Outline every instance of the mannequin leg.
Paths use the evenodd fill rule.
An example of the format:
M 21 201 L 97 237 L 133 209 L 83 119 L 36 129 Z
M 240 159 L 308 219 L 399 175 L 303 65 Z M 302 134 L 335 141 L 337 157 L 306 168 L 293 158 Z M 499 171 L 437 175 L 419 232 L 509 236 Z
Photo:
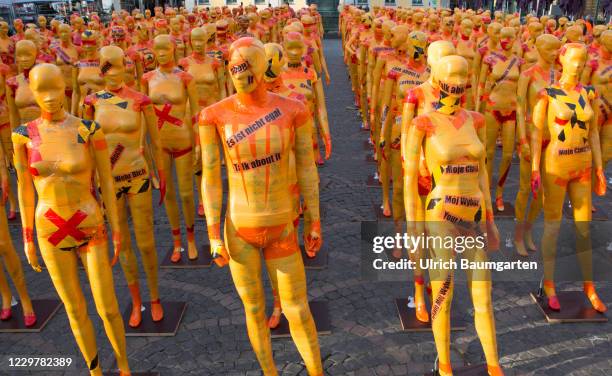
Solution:
M 519 255 L 527 257 L 528 255 L 525 245 L 524 239 L 525 231 L 525 224 L 526 214 L 529 198 L 531 194 L 531 162 L 522 157 L 520 158 L 519 175 L 519 187 L 515 201 L 515 226 L 514 243 Z M 533 206 L 536 200 L 532 200 L 531 208 Z
M 178 182 L 179 195 L 182 205 L 183 215 L 186 228 L 188 245 L 188 255 L 189 259 L 196 259 L 198 256 L 198 251 L 195 242 L 194 226 L 195 216 L 195 212 L 193 186 L 193 178 L 194 174 L 193 167 L 193 152 L 189 152 L 179 157 L 175 158 L 176 169 Z
M 202 199 L 202 192 L 201 188 L 202 175 L 201 170 L 200 172 L 196 172 L 195 176 L 198 198 L 197 214 L 201 217 L 204 217 L 204 209 Z
M 34 313 L 30 297 L 27 289 L 26 282 L 21 262 L 11 242 L 9 246 L 3 254 L 3 262 L 13 282 L 22 305 L 24 315 L 31 315 Z M 8 297 L 9 301 L 8 307 L 10 307 L 11 296 L 9 288 L 9 293 Z M 4 293 L 3 294 L 3 303 L 2 307 L 5 308 Z M 1 220 L 7 220 L 2 216 Z
M 12 297 L 12 293 L 5 275 L 2 265 L 5 262 L 0 262 L 0 293 L 2 300 L 2 310 L 10 310 L 11 308 Z M 1 319 L 9 319 L 4 317 Z
M 503 192 L 506 180 L 510 170 L 515 143 L 515 131 L 516 121 L 514 119 L 505 121 L 501 126 L 502 136 L 502 155 L 499 168 L 498 179 L 496 190 L 496 202 L 498 210 L 503 208 Z
M 173 174 L 173 160 L 170 154 L 164 152 L 162 159 L 164 171 L 167 175 L 166 182 L 166 193 L 164 201 L 166 212 L 171 228 L 174 245 L 173 246 L 172 262 L 178 262 L 181 257 L 181 250 L 182 246 L 181 237 L 179 213 L 178 205 L 176 199 L 176 191 Z
M 493 177 L 493 169 L 496 147 L 496 142 L 499 130 L 500 125 L 490 109 L 487 108 L 484 113 L 486 126 L 486 133 L 487 137 L 486 142 L 486 156 L 487 154 L 486 163 L 487 171 L 490 184 L 492 186 L 491 182 Z
M 91 241 L 80 253 L 81 259 L 85 267 L 90 284 L 93 297 L 97 312 L 103 322 L 106 334 L 116 357 L 118 368 L 123 372 L 129 373 L 124 324 L 117 301 L 114 286 L 112 271 L 108 257 L 108 249 L 105 233 L 103 239 Z

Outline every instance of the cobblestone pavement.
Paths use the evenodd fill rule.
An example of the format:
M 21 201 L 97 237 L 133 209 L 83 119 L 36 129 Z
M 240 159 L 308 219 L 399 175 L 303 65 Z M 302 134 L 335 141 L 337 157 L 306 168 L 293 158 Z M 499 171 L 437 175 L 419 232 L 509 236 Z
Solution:
M 334 142 L 334 156 L 321 170 L 321 205 L 326 213 L 323 221 L 325 246 L 330 252 L 328 269 L 307 271 L 309 299 L 326 300 L 329 304 L 333 334 L 319 337 L 326 375 L 422 375 L 433 366 L 436 353 L 431 333 L 402 333 L 393 298 L 408 296 L 409 284 L 401 282 L 369 282 L 361 278 L 360 245 L 361 221 L 374 219 L 372 203 L 379 203 L 380 189 L 365 187 L 366 177 L 373 172 L 374 164 L 366 164 L 363 143 L 368 133 L 359 130 L 359 120 L 352 104 L 349 81 L 343 64 L 338 39 L 326 40 L 326 52 L 333 83 L 326 90 L 330 124 Z M 259 375 L 260 371 L 247 337 L 243 309 L 232 283 L 228 269 L 213 268 L 196 270 L 161 270 L 159 275 L 162 300 L 188 301 L 187 312 L 175 337 L 128 337 L 127 344 L 131 368 L 135 371 L 156 371 L 163 375 Z M 527 293 L 537 288 L 536 281 L 528 282 L 495 282 L 493 292 L 499 353 L 507 375 L 612 375 L 612 324 L 547 324 Z M 65 374 L 84 374 L 85 365 L 71 333 L 65 311 L 61 309 L 40 334 L 0 334 L 0 354 L 35 354 L 72 356 L 80 371 Z M 457 314 L 467 322 L 467 330 L 451 334 L 454 365 L 481 363 L 484 358 L 473 324 L 473 310 L 465 284 L 457 284 L 453 304 Z M 305 369 L 291 340 L 273 340 L 275 360 L 282 375 L 305 375 Z M 89 313 L 95 325 L 101 363 L 105 369 L 115 368 L 115 361 L 100 320 L 95 311 L 87 283 L 82 272 L 82 283 L 89 302 Z M 47 272 L 37 274 L 25 267 L 29 289 L 34 298 L 56 297 Z M 162 208 L 156 208 L 156 235 L 160 258 L 172 244 L 168 223 Z M 117 295 L 122 310 L 129 304 L 129 294 L 120 268 L 116 265 L 114 272 Z M 612 306 L 612 285 L 600 282 L 599 294 L 608 306 Z M 513 165 L 506 198 L 512 197 L 516 191 L 518 166 Z M 11 230 L 16 247 L 21 253 L 20 228 L 12 225 Z M 202 244 L 205 238 L 205 222 L 196 223 L 197 239 Z M 609 196 L 599 203 L 601 208 L 611 213 Z M 502 241 L 510 235 L 502 231 Z M 141 273 L 141 286 L 146 285 Z M 44 372 L 50 375 L 64 373 Z

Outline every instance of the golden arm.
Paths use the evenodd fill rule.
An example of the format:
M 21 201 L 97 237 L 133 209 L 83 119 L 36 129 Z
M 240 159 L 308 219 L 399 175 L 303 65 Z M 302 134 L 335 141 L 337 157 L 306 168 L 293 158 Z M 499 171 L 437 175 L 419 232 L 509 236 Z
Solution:
M 70 110 L 71 114 L 75 115 L 76 116 L 78 112 L 78 105 L 80 101 L 80 86 L 78 82 L 78 68 L 73 66 L 72 71 L 72 75 L 73 89 L 71 101 L 71 108 Z
M 419 217 L 418 213 L 423 211 L 421 200 L 418 193 L 418 185 L 419 163 L 421 149 L 425 136 L 425 132 L 412 125 L 406 122 L 406 117 L 402 116 L 402 136 L 401 151 L 404 174 L 404 202 L 407 222 L 410 234 L 416 233 L 416 222 Z M 408 103 L 404 107 L 405 111 Z
M 325 147 L 325 158 L 326 160 L 330 158 L 332 150 L 332 144 L 327 111 L 324 92 L 322 82 L 320 79 L 317 79 L 314 87 L 317 106 L 317 118 L 319 125 L 320 131 L 322 135 Z
M 531 157 L 529 142 L 527 136 L 526 124 L 527 104 L 528 87 L 530 82 L 530 77 L 524 74 L 519 77 L 517 91 L 516 112 L 517 130 L 519 141 L 519 155 L 529 161 Z
M 531 135 L 531 152 L 532 158 L 531 162 L 532 166 L 531 185 L 532 192 L 535 198 L 541 185 L 540 166 L 542 147 L 543 130 L 547 125 L 548 98 L 546 97 L 539 98 L 534 107 L 532 117 L 534 128 L 534 130 Z
M 486 212 L 485 216 L 486 220 L 487 248 L 490 251 L 498 250 L 500 245 L 499 238 L 499 233 L 497 227 L 494 222 L 493 211 L 489 185 L 489 180 L 486 165 L 486 152 L 483 152 L 479 162 L 479 186 L 484 198 Z M 485 146 L 487 141 L 486 128 L 484 124 L 476 130 L 481 143 Z

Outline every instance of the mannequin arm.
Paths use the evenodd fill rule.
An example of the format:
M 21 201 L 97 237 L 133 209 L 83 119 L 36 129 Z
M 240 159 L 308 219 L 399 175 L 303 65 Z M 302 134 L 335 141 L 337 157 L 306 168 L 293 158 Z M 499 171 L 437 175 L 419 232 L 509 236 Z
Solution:
M 526 127 L 526 107 L 528 87 L 530 81 L 530 77 L 524 74 L 520 76 L 518 82 L 517 95 L 516 110 L 517 130 L 519 138 L 519 155 L 527 160 L 531 159 Z
M 386 79 L 382 95 L 381 110 L 381 127 L 379 144 L 382 148 L 386 142 L 387 142 L 391 132 L 390 131 L 392 124 L 393 118 L 392 114 L 390 114 L 394 88 L 395 84 L 395 81 L 390 79 Z
M 14 96 L 15 94 L 10 86 L 7 85 L 5 86 L 7 103 L 9 110 L 9 118 L 11 129 L 15 129 L 21 122 L 18 110 L 15 103 Z
M 220 144 L 215 125 L 212 120 L 208 118 L 206 110 L 201 112 L 198 122 L 200 143 L 202 150 L 202 184 L 201 188 L 203 205 L 205 210 L 209 240 L 212 246 L 214 241 L 221 242 L 221 208 L 223 196 L 221 174 Z
M 373 51 L 373 49 L 369 49 L 367 55 L 366 78 L 366 89 L 367 97 L 370 101 L 370 104 L 374 102 L 371 102 L 372 92 L 372 86 L 373 88 L 372 81 L 373 83 L 372 78 L 374 68 L 376 64 L 375 57 Z
M 317 41 L 320 57 L 322 69 L 325 75 L 325 78 L 328 85 L 330 84 L 330 76 L 325 57 L 323 47 L 320 41 L 321 40 Z
M 485 224 L 487 239 L 487 247 L 489 251 L 499 250 L 499 232 L 494 222 L 493 210 L 490 192 L 488 175 L 486 167 L 486 152 L 483 152 L 479 161 L 479 184 L 485 203 L 485 214 L 486 224 Z M 475 121 L 476 130 L 479 138 L 483 145 L 486 145 L 486 129 L 484 117 L 481 114 L 478 121 Z
M 332 147 L 331 136 L 329 126 L 327 110 L 326 105 L 324 92 L 322 83 L 320 79 L 318 79 L 315 84 L 315 93 L 317 105 L 317 118 L 322 136 L 324 141 L 325 145 L 326 152 L 325 159 L 329 159 L 331 155 Z
M 76 116 L 77 114 L 78 104 L 80 100 L 80 87 L 78 83 L 78 68 L 74 67 L 72 69 L 72 73 L 73 91 L 71 101 L 71 108 L 70 110 L 72 114 Z
M 383 70 L 385 63 L 383 59 L 378 59 L 372 73 L 371 101 L 370 110 L 372 115 L 375 110 L 378 99 L 380 83 L 381 78 Z
M 416 221 L 418 217 L 417 213 L 422 212 L 421 203 L 418 192 L 418 184 L 419 162 L 421 147 L 424 141 L 425 135 L 424 131 L 415 126 L 405 122 L 406 117 L 402 117 L 402 131 L 407 129 L 407 133 L 402 132 L 402 138 L 401 151 L 404 174 L 404 200 L 406 215 L 406 219 L 409 229 L 410 234 L 410 228 L 416 231 Z M 405 110 L 408 104 L 404 105 Z
M 217 79 L 220 90 L 220 96 L 219 100 L 226 98 L 228 95 L 226 88 L 226 80 L 225 73 L 223 67 L 223 63 L 219 63 L 221 64 L 217 67 Z
M 599 99 L 596 99 L 591 102 L 594 109 L 594 114 L 590 121 L 589 130 L 589 141 L 591 149 L 592 155 L 593 166 L 596 171 L 601 170 L 603 165 L 602 162 L 601 144 L 600 142 L 598 121 L 599 111 Z
M 476 105 L 475 109 L 479 112 L 484 113 L 484 107 L 487 101 L 489 93 L 488 89 L 490 89 L 490 85 L 488 81 L 489 70 L 489 66 L 483 63 L 481 66 L 479 77 L 478 93 L 476 99 Z

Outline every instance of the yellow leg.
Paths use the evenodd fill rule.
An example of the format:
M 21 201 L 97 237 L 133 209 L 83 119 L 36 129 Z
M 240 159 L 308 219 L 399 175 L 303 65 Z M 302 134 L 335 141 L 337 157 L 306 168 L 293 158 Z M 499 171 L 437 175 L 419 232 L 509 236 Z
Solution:
M 173 240 L 173 252 L 175 253 L 180 252 L 181 246 L 181 241 L 180 222 L 178 205 L 176 199 L 176 190 L 173 175 L 173 168 L 174 166 L 172 157 L 168 153 L 163 153 L 162 161 L 164 170 L 167 175 L 166 182 L 166 193 L 164 203 L 166 212 L 171 228 Z
M 396 222 L 402 221 L 402 224 L 405 220 L 404 194 L 403 189 L 403 171 L 401 159 L 401 150 L 390 149 L 390 160 L 393 192 L 392 193 L 392 207 L 393 217 Z
M 193 154 L 191 152 L 174 159 L 175 161 L 178 183 L 179 195 L 182 205 L 184 220 L 186 228 L 188 245 L 188 256 L 190 259 L 194 259 L 198 257 L 198 251 L 195 242 L 194 226 L 195 216 L 195 210 L 193 186 L 193 178 L 194 174 L 193 163 Z
M 57 249 L 47 244 L 47 239 L 39 239 L 40 248 L 41 254 L 47 268 L 53 284 L 57 292 L 65 307 L 72 331 L 76 341 L 90 371 L 91 375 L 103 375 L 99 364 L 95 333 L 92 323 L 88 316 L 87 309 L 87 304 L 80 285 L 79 280 L 77 265 L 76 253 L 72 251 L 68 252 Z M 111 281 L 110 286 L 101 287 L 107 293 L 115 291 Z
M 4 148 L 4 153 L 6 157 L 6 166 L 12 166 L 13 164 L 12 155 L 13 157 L 13 146 L 11 138 L 11 134 L 12 132 L 10 126 L 6 125 L 0 129 L 0 137 L 2 144 Z M 9 211 L 14 212 L 17 208 L 17 202 L 15 194 L 13 191 L 11 184 L 9 184 L 8 189 L 8 195 Z M 9 174 L 9 180 L 12 178 Z
M 486 137 L 487 135 L 486 144 L 486 164 L 489 182 L 491 187 L 492 185 L 493 167 L 496 148 L 496 142 L 499 130 L 500 125 L 497 121 L 493 115 L 490 110 L 486 110 L 484 116 L 485 116 L 486 130 Z
M 158 278 L 158 270 L 157 255 L 155 239 L 153 235 L 154 231 L 153 219 L 152 194 L 150 189 L 146 192 L 128 196 L 129 203 L 133 224 L 136 243 L 140 252 L 141 258 L 149 289 L 149 293 L 151 301 L 155 301 L 159 299 Z
M 81 260 L 86 270 L 97 312 L 103 322 L 106 334 L 116 357 L 118 367 L 120 371 L 129 373 L 129 369 L 126 346 L 124 323 L 120 312 L 115 293 L 112 271 L 108 257 L 108 249 L 106 239 L 98 242 L 91 242 L 80 252 Z M 80 285 L 77 290 L 81 291 Z
M 10 237 L 6 216 L 0 213 L 0 255 L 5 266 L 11 278 L 19 296 L 23 308 L 24 314 L 32 314 L 33 310 L 31 301 L 28 292 L 21 262 L 17 254 Z M 10 308 L 11 294 L 8 284 L 0 265 L 0 273 L 4 282 L 0 283 L 2 294 L 3 303 L 2 308 Z M 5 296 L 6 292 L 4 289 L 6 285 L 9 294 Z M 8 297 L 8 304 L 4 301 Z M 5 208 L 1 204 L 0 209 Z
M 286 257 L 266 260 L 266 264 L 269 274 L 278 281 L 278 290 L 282 309 L 289 323 L 290 331 L 297 348 L 304 361 L 309 375 L 323 375 L 323 371 L 316 329 L 308 304 L 305 272 L 301 254 L 297 252 Z
M 270 332 L 266 322 L 264 288 L 263 290 L 261 267 L 261 252 L 238 237 L 232 224 L 226 218 L 225 239 L 230 259 L 229 265 L 233 281 L 237 291 L 244 305 L 247 329 L 251 344 L 264 375 L 269 376 L 274 376 L 278 374 L 272 355 Z
M 383 212 L 385 216 L 391 216 L 390 195 L 390 189 L 391 183 L 390 181 L 392 172 L 391 161 L 391 150 L 389 146 L 389 142 L 386 142 L 382 148 L 379 147 L 380 151 L 379 160 L 378 158 L 380 179 L 382 186 L 382 200 Z M 389 141 L 391 132 L 391 126 L 385 128 L 388 128 L 380 131 L 386 132 L 385 139 Z M 385 120 L 381 119 L 381 124 Z
M 117 207 L 122 239 L 121 240 L 121 251 L 119 255 L 119 260 L 126 279 L 127 284 L 130 285 L 138 284 L 138 271 L 137 262 L 131 243 L 130 231 L 127 219 L 126 204 L 125 196 L 123 196 L 117 200 Z
M 512 120 L 503 123 L 501 126 L 502 132 L 502 157 L 500 163 L 498 177 L 498 181 L 496 189 L 496 198 L 503 199 L 503 194 L 505 183 L 507 179 L 511 165 L 515 142 L 515 130 L 516 122 Z

